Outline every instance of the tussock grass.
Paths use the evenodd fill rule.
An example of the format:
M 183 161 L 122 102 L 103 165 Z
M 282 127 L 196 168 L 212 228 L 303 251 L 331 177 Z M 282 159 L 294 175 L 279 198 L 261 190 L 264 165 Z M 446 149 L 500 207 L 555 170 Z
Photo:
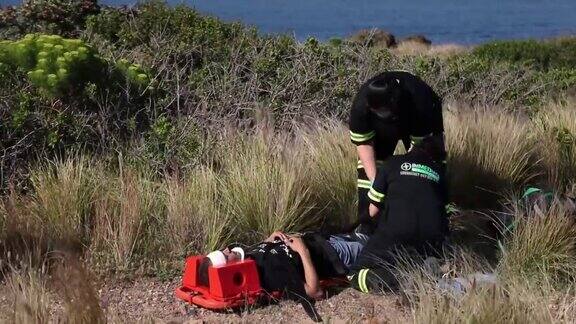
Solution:
M 6 285 L 12 295 L 13 306 L 12 304 L 13 313 L 11 320 L 15 323 L 47 323 L 51 320 L 50 313 L 50 309 L 52 300 L 43 271 L 42 269 L 35 269 L 24 266 L 18 269 L 13 268 L 6 279 Z
M 453 282 L 454 278 L 465 279 L 469 282 L 465 291 L 457 292 L 438 284 L 438 276 L 433 274 L 420 262 L 406 256 L 400 256 L 398 269 L 403 283 L 402 289 L 412 313 L 412 322 L 417 323 L 563 323 L 572 321 L 575 317 L 567 310 L 573 310 L 574 282 L 569 282 L 560 289 L 553 284 L 554 280 L 545 280 L 536 284 L 530 281 L 521 273 L 517 273 L 513 276 L 505 276 L 496 270 L 497 281 L 488 283 L 472 279 L 477 273 L 489 273 L 494 271 L 487 261 L 475 254 L 465 250 L 459 249 L 446 255 L 443 260 L 444 282 Z
M 192 172 L 185 180 L 180 180 L 174 177 L 168 179 L 166 188 L 167 192 L 167 221 L 164 235 L 169 238 L 170 250 L 180 256 L 184 256 L 197 251 L 209 251 L 219 248 L 221 244 L 227 241 L 230 234 L 230 227 L 232 219 L 231 214 L 225 213 L 222 206 L 223 202 L 220 187 L 222 181 L 211 168 L 201 167 Z
M 307 169 L 308 164 L 303 152 L 295 149 L 289 138 L 281 136 L 267 137 L 262 133 L 248 140 L 242 139 L 230 142 L 236 148 L 232 149 L 223 148 L 227 158 L 219 161 L 222 166 L 221 196 L 225 205 L 225 209 L 235 221 L 240 233 L 246 233 L 249 239 L 260 239 L 275 230 L 298 231 L 306 228 L 315 223 L 313 212 L 311 190 L 306 186 L 308 175 L 303 171 Z
M 576 221 L 573 215 L 556 199 L 548 211 L 542 212 L 536 212 L 532 210 L 525 212 L 517 211 L 512 222 L 508 227 L 502 250 L 502 255 L 499 266 L 499 271 L 503 276 L 514 277 L 520 276 L 539 281 L 549 278 L 555 281 L 576 281 Z
M 537 164 L 540 158 L 536 154 L 536 139 L 531 131 L 530 123 L 522 117 L 508 113 L 485 110 L 463 110 L 453 113 L 447 113 L 445 117 L 446 145 L 449 155 L 448 161 L 451 199 L 465 206 L 480 208 L 493 207 L 497 199 L 501 198 L 500 194 L 513 188 L 518 188 L 532 181 L 538 174 Z
M 534 126 L 536 135 L 538 139 L 538 149 L 542 158 L 542 162 L 547 172 L 547 181 L 551 186 L 562 188 L 568 185 L 570 181 L 576 178 L 576 102 L 572 100 L 566 105 L 551 104 L 549 107 L 540 111 L 534 118 Z
M 299 149 L 304 151 L 304 157 L 309 163 L 309 169 L 307 173 L 307 182 L 316 203 L 316 213 L 320 215 L 328 227 L 333 226 L 337 228 L 343 228 L 355 221 L 357 192 L 356 181 L 357 174 L 356 167 L 357 156 L 354 148 L 350 143 L 347 129 L 341 123 L 334 121 L 326 121 L 312 126 L 298 128 L 295 136 L 299 142 Z
M 547 310 L 546 300 L 532 290 L 514 286 L 510 290 L 497 286 L 491 287 L 476 288 L 459 298 L 452 298 L 434 290 L 426 290 L 416 308 L 414 312 L 414 323 L 421 323 L 535 323 L 549 323 L 555 320 Z
M 149 238 L 146 234 L 148 230 L 153 230 L 154 218 L 163 215 L 163 202 L 162 189 L 142 175 L 130 169 L 122 170 L 117 178 L 105 179 L 108 188 L 95 202 L 95 211 L 94 232 L 92 244 L 96 250 L 103 249 L 111 255 L 114 267 L 122 269 L 128 269 L 131 263 L 138 253 L 142 254 L 154 248 L 149 245 Z
M 47 233 L 59 244 L 85 244 L 89 236 L 91 204 L 99 184 L 94 180 L 92 169 L 89 165 L 89 161 L 83 157 L 79 157 L 62 161 L 58 161 L 53 164 L 46 164 L 37 169 L 31 176 L 31 180 L 34 191 L 34 199 L 30 207 L 32 212 L 46 227 Z

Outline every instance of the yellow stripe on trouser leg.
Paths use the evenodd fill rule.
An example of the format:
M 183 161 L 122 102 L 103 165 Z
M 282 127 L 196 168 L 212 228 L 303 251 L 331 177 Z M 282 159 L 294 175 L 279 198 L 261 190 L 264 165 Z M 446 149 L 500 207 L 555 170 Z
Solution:
M 358 276 L 358 285 L 361 291 L 365 293 L 368 293 L 369 291 L 366 282 L 366 277 L 369 270 L 367 269 L 361 269 Z
M 370 189 L 372 185 L 371 181 L 370 180 L 358 179 L 357 184 L 358 188 Z

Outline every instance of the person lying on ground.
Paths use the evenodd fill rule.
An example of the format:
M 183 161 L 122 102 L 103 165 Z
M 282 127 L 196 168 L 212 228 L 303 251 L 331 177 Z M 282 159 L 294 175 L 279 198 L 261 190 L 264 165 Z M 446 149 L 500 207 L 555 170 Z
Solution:
M 571 215 L 576 215 L 576 199 L 567 195 L 568 194 L 560 195 L 556 194 L 551 190 L 547 190 L 536 187 L 528 187 L 524 192 L 518 205 L 525 210 L 524 211 L 529 213 L 534 212 L 541 214 L 549 210 L 555 200 L 559 204 Z
M 423 256 L 434 256 L 442 247 L 449 232 L 447 214 L 446 216 L 447 193 L 443 163 L 445 155 L 442 136 L 432 136 L 424 139 L 413 147 L 408 153 L 391 157 L 378 169 L 376 178 L 368 193 L 370 201 L 369 216 L 375 218 L 378 225 L 352 267 L 348 277 L 353 287 L 363 292 L 379 292 L 386 288 L 395 288 L 396 279 L 389 267 L 382 264 L 394 264 L 394 252 L 399 249 L 407 249 L 412 250 Z
M 286 234 L 277 230 L 269 236 L 266 240 L 251 247 L 243 248 L 238 245 L 232 245 L 224 249 L 211 252 L 201 261 L 199 269 L 199 283 L 204 286 L 208 286 L 208 266 L 221 266 L 227 263 L 250 258 L 256 262 L 260 283 L 263 289 L 269 293 L 281 291 L 289 298 L 308 301 L 322 298 L 324 294 L 319 280 L 345 276 L 361 251 L 369 237 L 357 233 L 333 235 L 325 237 L 317 233 L 305 233 L 300 236 Z

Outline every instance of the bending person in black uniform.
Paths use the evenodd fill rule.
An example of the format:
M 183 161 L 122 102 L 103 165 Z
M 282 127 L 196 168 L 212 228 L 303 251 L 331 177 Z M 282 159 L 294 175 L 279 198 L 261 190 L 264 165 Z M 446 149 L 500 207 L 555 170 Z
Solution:
M 350 133 L 352 142 L 357 145 L 358 161 L 358 211 L 359 219 L 362 225 L 358 232 L 371 235 L 376 224 L 371 223 L 365 212 L 368 207 L 368 191 L 376 176 L 376 166 L 393 154 L 399 140 L 402 140 L 406 150 L 419 141 L 428 136 L 434 135 L 443 136 L 443 124 L 441 98 L 421 79 L 407 72 L 395 71 L 382 73 L 372 78 L 362 85 L 354 99 L 349 122 Z
M 425 138 L 406 154 L 390 157 L 378 171 L 375 181 L 368 193 L 369 201 L 369 215 L 377 220 L 378 226 L 360 254 L 348 277 L 353 287 L 363 292 L 378 292 L 386 288 L 393 288 L 396 283 L 394 276 L 384 264 L 394 264 L 393 257 L 398 248 L 413 250 L 425 256 L 432 256 L 441 248 L 448 233 L 448 222 L 445 209 L 447 202 L 444 174 L 442 163 L 445 157 L 442 138 L 435 136 Z

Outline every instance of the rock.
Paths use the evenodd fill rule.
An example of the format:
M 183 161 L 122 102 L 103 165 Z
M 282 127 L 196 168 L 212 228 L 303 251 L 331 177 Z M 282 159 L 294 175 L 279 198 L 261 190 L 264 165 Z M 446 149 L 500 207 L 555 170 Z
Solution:
M 420 44 L 422 45 L 429 46 L 433 43 L 429 39 L 422 35 L 413 35 L 402 39 L 400 42 L 401 43 L 409 42 L 414 43 Z
M 383 47 L 388 48 L 393 47 L 397 44 L 396 39 L 394 35 L 390 33 L 380 29 L 364 29 L 359 31 L 353 35 L 349 39 L 350 41 L 355 43 L 364 44 L 371 47 Z

